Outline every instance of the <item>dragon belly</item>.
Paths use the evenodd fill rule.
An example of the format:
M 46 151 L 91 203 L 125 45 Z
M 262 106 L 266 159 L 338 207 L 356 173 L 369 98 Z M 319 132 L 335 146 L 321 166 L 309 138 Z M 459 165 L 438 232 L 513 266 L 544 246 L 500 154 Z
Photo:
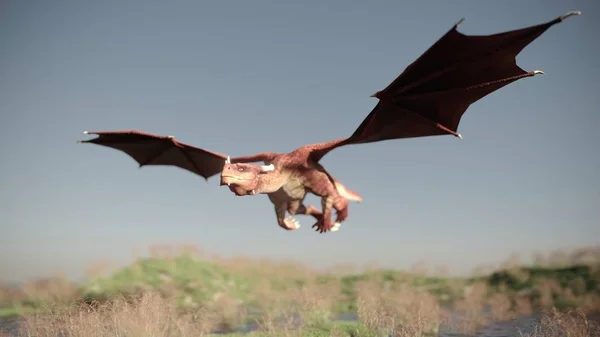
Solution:
M 302 200 L 305 198 L 307 191 L 302 180 L 298 179 L 290 179 L 287 183 L 283 185 L 280 189 L 289 201 L 296 200 Z
M 295 202 L 303 200 L 307 194 L 307 190 L 300 179 L 290 179 L 287 183 L 282 186 L 276 191 L 272 193 L 269 193 L 269 198 L 274 204 L 283 205 L 288 205 Z

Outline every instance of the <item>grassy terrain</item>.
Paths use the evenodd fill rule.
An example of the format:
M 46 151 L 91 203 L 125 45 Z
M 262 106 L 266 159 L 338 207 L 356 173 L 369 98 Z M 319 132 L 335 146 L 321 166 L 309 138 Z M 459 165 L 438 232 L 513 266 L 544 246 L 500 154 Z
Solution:
M 549 263 L 532 266 L 506 266 L 484 275 L 469 277 L 454 277 L 387 270 L 355 271 L 347 269 L 320 273 L 296 263 L 278 263 L 264 260 L 203 258 L 187 250 L 141 258 L 130 265 L 110 273 L 90 278 L 81 286 L 59 277 L 28 283 L 17 289 L 5 289 L 0 295 L 0 315 L 24 316 L 26 335 L 55 336 L 58 331 L 68 331 L 67 336 L 113 336 L 117 335 L 198 336 L 216 332 L 239 336 L 241 329 L 252 327 L 254 336 L 374 336 L 392 332 L 396 335 L 420 335 L 435 334 L 442 326 L 458 332 L 471 332 L 491 321 L 510 320 L 520 315 L 543 311 L 569 323 L 570 328 L 588 320 L 583 315 L 600 311 L 600 262 L 598 250 L 588 251 L 587 259 L 572 259 L 567 263 Z M 577 308 L 578 315 L 565 314 L 563 310 Z M 343 314 L 356 318 L 352 321 L 340 321 Z

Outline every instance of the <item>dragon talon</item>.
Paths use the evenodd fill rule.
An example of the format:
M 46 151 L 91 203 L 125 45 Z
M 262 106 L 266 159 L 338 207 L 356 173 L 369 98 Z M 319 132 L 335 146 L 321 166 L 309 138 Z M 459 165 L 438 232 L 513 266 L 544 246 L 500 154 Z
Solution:
M 535 70 L 531 72 L 533 75 L 544 74 L 545 74 L 545 72 L 541 70 Z
M 292 217 L 288 217 L 284 219 L 284 222 L 286 226 L 289 230 L 294 230 L 300 228 L 300 224 L 298 220 Z
M 341 223 L 337 222 L 336 221 L 330 230 L 330 231 L 334 232 L 339 230 L 341 226 Z

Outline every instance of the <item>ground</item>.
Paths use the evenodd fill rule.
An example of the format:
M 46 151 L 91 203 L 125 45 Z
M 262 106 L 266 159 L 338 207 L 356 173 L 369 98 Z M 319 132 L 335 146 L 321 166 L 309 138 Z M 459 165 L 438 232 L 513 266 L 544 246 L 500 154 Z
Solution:
M 374 336 L 392 329 L 400 329 L 411 334 L 433 334 L 443 326 L 446 330 L 450 313 L 463 315 L 461 319 L 453 319 L 453 328 L 462 332 L 471 331 L 493 321 L 509 320 L 523 315 L 555 309 L 564 310 L 576 308 L 586 315 L 600 311 L 600 259 L 533 266 L 508 266 L 483 275 L 462 278 L 392 270 L 354 271 L 348 268 L 326 273 L 317 272 L 299 264 L 237 259 L 206 259 L 188 252 L 142 258 L 124 268 L 90 278 L 83 285 L 75 285 L 62 277 L 34 282 L 15 289 L 4 289 L 0 297 L 1 314 L 24 317 L 23 324 L 34 335 L 47 335 L 39 331 L 43 326 L 46 332 L 73 329 L 73 336 L 87 334 L 80 329 L 91 329 L 102 321 L 113 322 L 106 335 L 116 335 L 115 329 L 157 329 L 175 336 L 202 335 L 210 332 L 233 333 L 249 328 L 254 336 L 268 336 L 297 334 L 315 336 Z M 491 308 L 486 317 L 481 309 L 486 306 Z

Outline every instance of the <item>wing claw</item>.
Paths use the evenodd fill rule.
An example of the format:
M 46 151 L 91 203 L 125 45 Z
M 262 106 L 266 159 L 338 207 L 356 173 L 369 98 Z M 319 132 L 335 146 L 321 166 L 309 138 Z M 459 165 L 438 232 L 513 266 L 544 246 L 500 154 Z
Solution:
M 559 17 L 560 20 L 562 21 L 571 16 L 577 16 L 582 15 L 582 12 L 580 11 L 570 11 Z

